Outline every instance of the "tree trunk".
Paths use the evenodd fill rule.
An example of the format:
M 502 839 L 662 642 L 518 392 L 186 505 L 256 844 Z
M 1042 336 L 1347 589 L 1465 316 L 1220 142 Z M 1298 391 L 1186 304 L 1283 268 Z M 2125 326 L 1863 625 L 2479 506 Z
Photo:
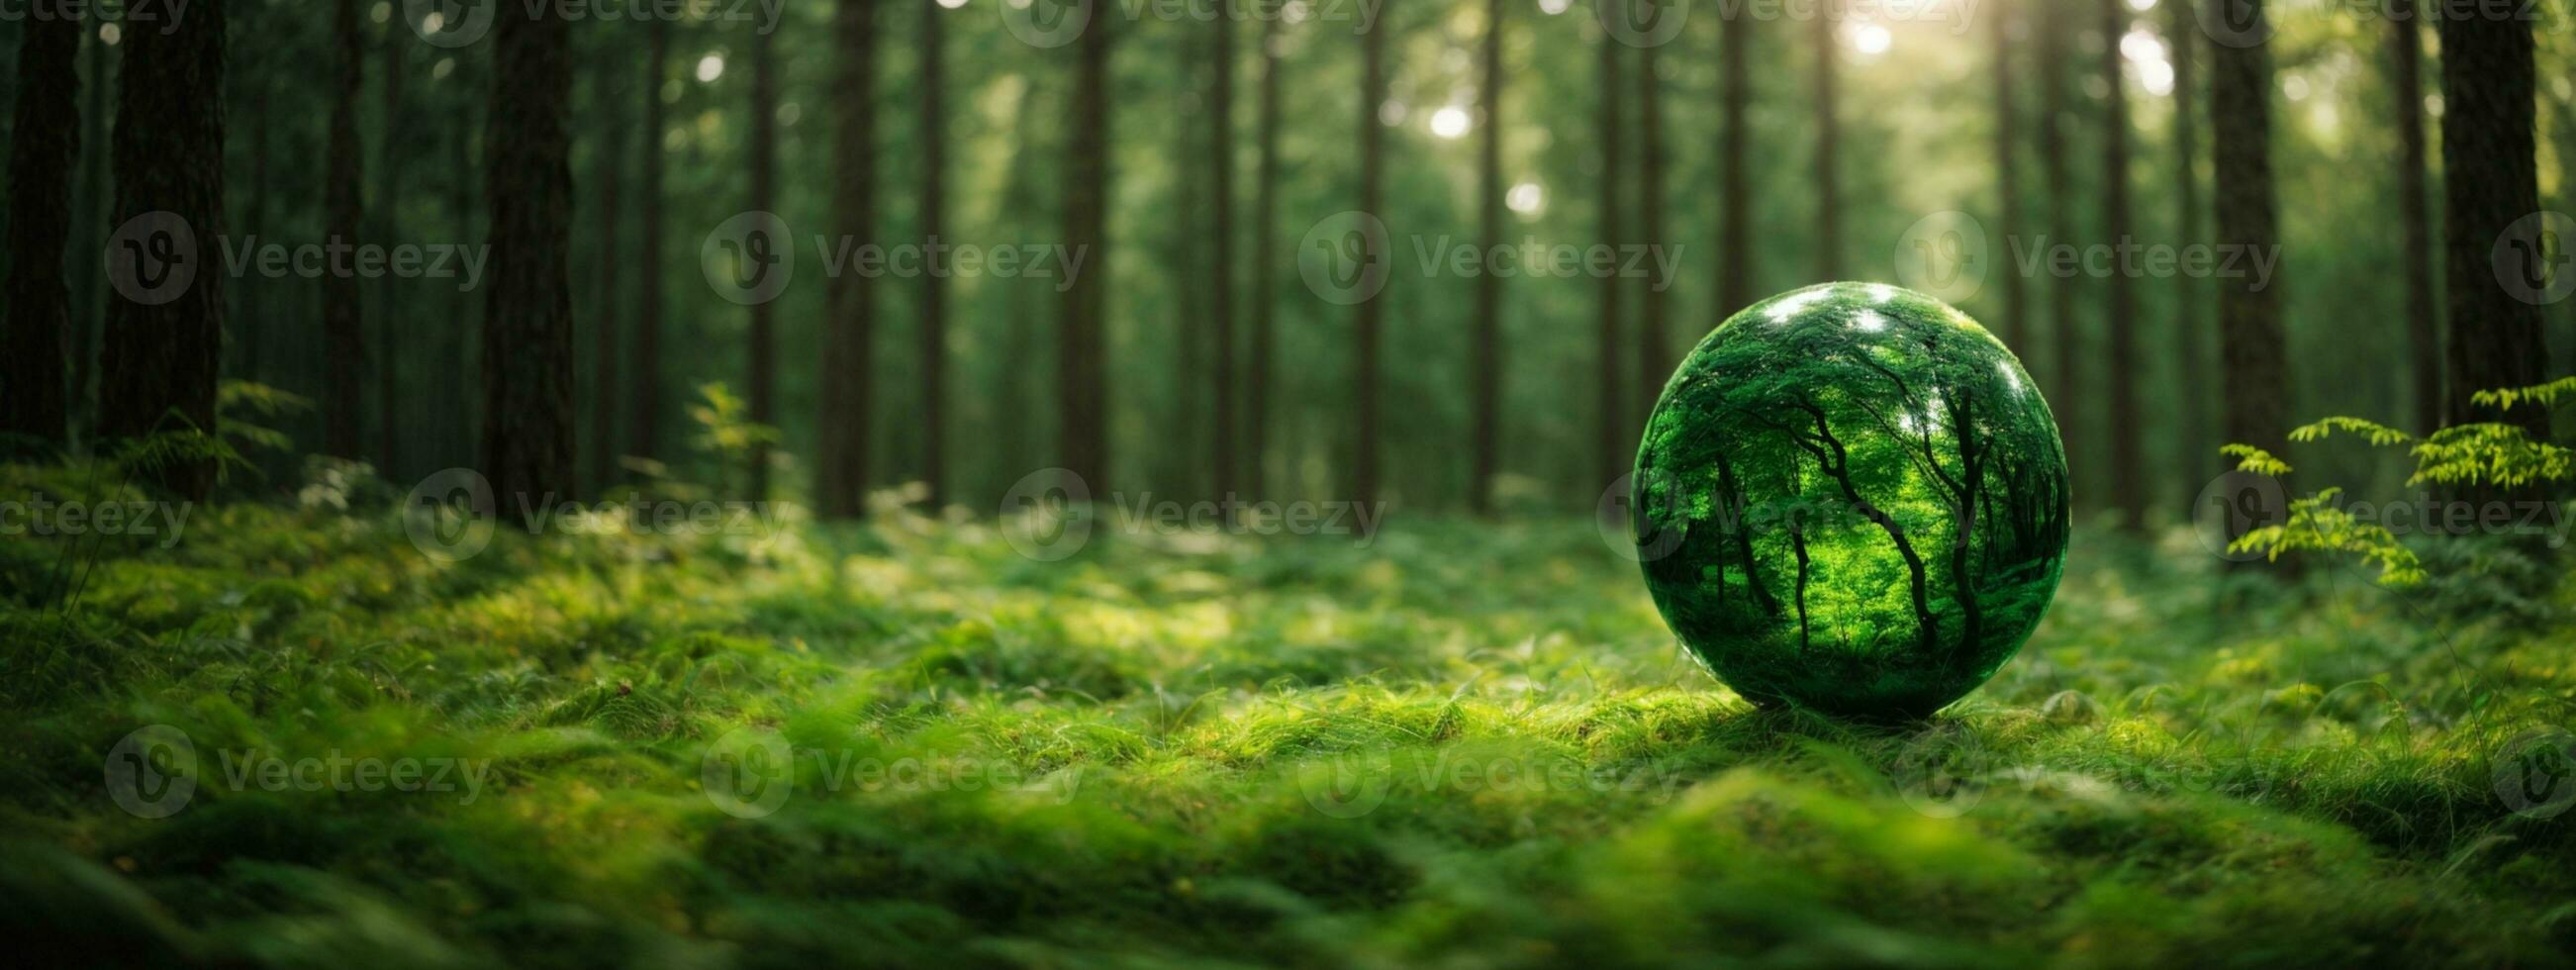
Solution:
M 1274 325 L 1275 279 L 1280 269 L 1275 236 L 1276 183 L 1278 179 L 1279 79 L 1280 59 L 1276 51 L 1279 17 L 1263 18 L 1260 58 L 1262 71 L 1259 93 L 1258 173 L 1253 227 L 1255 271 L 1247 364 L 1243 447 L 1248 469 L 1246 489 L 1257 496 L 1268 494 L 1267 467 L 1270 399 L 1275 339 Z
M 2022 222 L 2018 159 L 2017 112 L 2013 95 L 2016 80 L 2011 67 L 2010 17 L 2000 4 L 1989 9 L 1987 17 L 1992 32 L 1998 221 L 1997 230 L 2008 237 L 2020 231 Z M 1999 340 L 2017 353 L 2026 351 L 2027 295 L 2026 282 L 2016 270 L 1992 274 L 2002 288 L 2004 312 L 1999 321 Z
M 1721 78 L 1720 201 L 1718 305 L 1710 323 L 1712 329 L 1728 317 L 1750 306 L 1757 298 L 1751 237 L 1752 221 L 1749 160 L 1751 84 L 1750 80 L 1751 36 L 1756 21 L 1739 15 L 1731 5 L 1722 23 L 1720 58 Z M 1649 376 L 1640 380 L 1653 381 L 1660 378 Z
M 2268 45 L 2237 46 L 2222 44 L 2212 46 L 2211 96 L 2214 133 L 2217 243 L 2231 251 L 2265 253 L 2278 251 L 2277 205 L 2269 147 L 2269 107 L 2273 81 Z M 2221 277 L 2220 291 L 2221 377 L 2226 396 L 2224 430 L 2228 441 L 2254 445 L 2279 454 L 2286 446 L 2288 373 L 2278 277 L 2264 285 L 2247 275 Z M 2248 0 L 2248 29 L 2262 31 L 2262 0 Z M 2231 523 L 2230 539 L 2244 523 Z
M 381 108 L 384 131 L 379 154 L 376 200 L 376 238 L 388 248 L 399 243 L 403 161 L 409 153 L 403 143 L 409 127 L 404 109 L 405 53 L 416 38 L 397 20 L 388 24 L 383 38 Z M 376 384 L 377 398 L 377 462 L 380 475 L 395 477 L 410 443 L 399 431 L 401 402 L 410 400 L 400 386 L 403 335 L 410 331 L 402 324 L 396 275 L 389 273 L 380 276 L 374 285 L 377 322 Z
M 918 130 L 915 137 L 919 147 L 918 223 L 926 243 L 935 245 L 942 233 L 945 202 L 946 112 L 944 82 L 943 8 L 934 0 L 916 0 L 919 18 L 917 39 Z M 947 499 L 949 487 L 945 458 L 947 358 L 946 281 L 941 274 L 924 274 L 920 281 L 917 330 L 921 409 L 918 419 L 923 437 L 922 478 L 926 488 L 925 505 L 937 511 Z
M 103 338 L 99 432 L 102 439 L 136 438 L 190 428 L 207 435 L 217 434 L 215 403 L 224 320 L 223 278 L 214 266 L 223 230 L 223 83 L 225 8 L 224 0 L 199 0 L 164 28 L 126 33 L 112 153 L 116 198 L 111 222 L 134 233 L 115 240 L 117 259 L 110 272 L 151 299 L 112 299 Z M 138 475 L 187 500 L 202 500 L 211 489 L 216 470 L 211 461 L 187 459 L 140 470 Z M 135 218 L 158 212 L 177 217 L 177 224 L 134 223 Z
M 2112 505 L 2121 513 L 2123 527 L 2136 535 L 2144 533 L 2147 501 L 2137 382 L 2136 338 L 2131 277 L 2125 270 L 2114 270 L 2105 281 L 2111 444 Z M 2129 24 L 2127 0 L 2100 0 L 2100 28 L 2108 46 L 2103 61 L 2103 77 L 2108 89 L 2104 119 L 2102 193 L 2103 237 L 2113 245 L 2127 246 L 2132 233 L 2128 179 L 2129 120 L 2119 43 Z
M 776 212 L 777 97 L 775 31 L 755 31 L 753 37 L 749 160 L 750 208 L 758 212 Z M 749 307 L 747 397 L 748 417 L 755 424 L 776 428 L 776 348 L 774 299 L 756 299 Z M 749 445 L 746 498 L 755 502 L 767 500 L 770 489 L 770 450 L 768 442 L 756 440 Z M 780 244 L 793 247 L 793 240 L 778 240 Z
M 2075 204 L 2063 127 L 2066 105 L 2069 20 L 2064 9 L 2073 0 L 2039 0 L 2037 54 L 2040 95 L 2039 135 L 2043 185 L 2048 204 L 2048 232 L 2044 238 L 2050 244 L 2072 242 L 2074 221 L 2070 216 Z M 2083 436 L 2084 409 L 2076 381 L 2077 355 L 2073 280 L 2061 277 L 2051 279 L 2049 322 L 2051 364 L 2042 383 L 2051 402 L 2056 403 L 2061 429 L 2070 457 Z M 2116 37 L 2104 56 L 2117 58 Z
M 361 166 L 356 103 L 363 84 L 363 43 L 359 27 L 358 0 L 332 0 L 334 74 L 324 160 L 326 244 L 353 245 L 362 242 Z M 361 459 L 360 424 L 363 415 L 360 382 L 366 373 L 360 281 L 352 274 L 333 269 L 321 281 L 323 305 L 322 340 L 326 355 L 323 415 L 325 420 L 324 453 L 347 459 Z
M 106 45 L 93 26 L 83 28 L 85 89 L 80 140 L 81 173 L 71 214 L 77 242 L 71 251 L 85 256 L 73 260 L 75 285 L 71 323 L 68 416 L 74 427 L 84 434 L 95 427 L 95 395 L 98 349 L 108 300 L 112 298 L 105 285 L 103 252 L 109 210 L 107 167 L 110 148 L 107 124 L 111 66 Z
M 2204 246 L 2209 243 L 2208 216 L 2197 171 L 2200 156 L 2195 53 L 2201 33 L 2193 12 L 2193 0 L 2165 0 L 2168 18 L 2166 31 L 2172 69 L 2174 170 L 2178 228 L 2185 246 Z M 2173 349 L 2176 361 L 2181 470 L 2194 479 L 2211 471 L 2217 452 L 2209 440 L 2211 432 L 2208 354 L 2208 325 L 2205 320 L 2206 286 L 2201 280 L 2178 280 Z
M 630 95 L 622 74 L 632 68 L 612 55 L 608 67 L 595 77 L 596 95 L 603 126 L 595 152 L 598 190 L 596 201 L 598 273 L 592 311 L 594 348 L 590 362 L 593 373 L 589 432 L 586 436 L 587 480 L 594 496 L 605 496 L 617 477 L 615 460 L 620 448 L 616 425 L 620 403 L 618 353 L 623 288 L 619 250 L 625 191 L 622 174 L 630 151 L 624 100 Z
M 1381 303 L 1384 293 L 1382 288 L 1358 302 L 1353 337 L 1356 438 L 1349 498 L 1363 506 L 1376 502 L 1380 484 L 1379 378 L 1381 343 Z M 1381 7 L 1380 20 L 1363 35 L 1363 67 L 1359 114 L 1361 186 L 1359 211 L 1372 218 L 1380 217 L 1384 161 L 1383 126 L 1378 116 L 1387 93 L 1383 36 L 1390 30 L 1385 6 Z M 1370 260 L 1392 258 L 1390 253 L 1367 253 Z M 1387 241 L 1366 234 L 1370 246 Z
M 1817 200 L 1815 234 L 1816 244 L 1814 278 L 1820 282 L 1841 278 L 1841 231 L 1842 203 L 1838 161 L 1840 140 L 1836 68 L 1837 18 L 1831 5 L 1820 7 L 1812 20 L 1814 51 L 1812 86 L 1813 108 L 1812 123 L 1816 125 L 1815 172 Z
M 1214 270 L 1209 294 L 1210 376 L 1213 432 L 1210 437 L 1214 492 L 1222 499 L 1232 500 L 1239 485 L 1237 442 L 1235 343 L 1233 315 L 1234 226 L 1233 209 L 1235 145 L 1233 139 L 1234 20 L 1220 15 L 1212 24 L 1212 57 L 1209 98 L 1210 120 L 1210 186 L 1211 234 L 1209 254 Z
M 532 15 L 511 7 L 498 10 L 493 31 L 495 57 L 486 149 L 486 201 L 489 213 L 490 266 L 481 354 L 485 406 L 482 422 L 481 463 L 505 520 L 533 527 L 525 513 L 573 495 L 574 458 L 572 336 L 567 251 L 571 205 L 567 103 L 570 87 L 569 24 L 548 4 Z
M 2442 407 L 2441 386 L 2442 351 L 2432 278 L 2430 211 L 2426 187 L 2428 152 L 2424 127 L 2421 69 L 2422 52 L 2419 21 L 2413 0 L 2393 0 L 2387 27 L 2392 108 L 2399 142 L 2398 195 L 2402 232 L 2401 275 L 2406 289 L 2405 311 L 2410 354 L 2410 383 L 2414 401 L 2413 419 L 2417 433 L 2427 433 L 2441 426 Z
M 873 282 L 861 273 L 843 272 L 829 279 L 817 425 L 820 440 L 816 506 L 825 517 L 854 518 L 864 514 L 871 441 L 874 302 Z M 833 186 L 833 216 L 840 246 L 856 247 L 875 243 L 875 139 L 874 84 L 877 67 L 876 0 L 840 0 L 835 11 L 835 38 L 839 53 L 835 84 L 837 119 L 834 150 L 837 173 Z
M 2498 420 L 2520 426 L 2536 440 L 2548 438 L 2549 410 L 2527 406 L 2505 411 L 2473 405 L 2473 393 L 2542 383 L 2546 360 L 2537 301 L 2550 271 L 2548 245 L 2528 215 L 2539 210 L 2536 159 L 2534 43 L 2528 19 L 2455 14 L 2438 20 L 2445 109 L 2440 128 L 2444 164 L 2446 307 L 2450 330 L 2447 357 L 2447 416 L 2451 424 Z
M 71 226 L 69 177 L 79 150 L 80 125 L 76 66 L 84 20 L 31 17 L 22 23 L 8 173 L 7 242 L 9 253 L 5 316 L 0 329 L 0 457 L 43 457 L 59 453 L 68 441 L 68 410 L 64 378 L 70 322 L 70 301 L 62 270 Z
M 1664 245 L 1664 152 L 1660 106 L 1660 80 L 1657 76 L 1655 45 L 1638 48 L 1636 100 L 1638 105 L 1638 242 L 1651 249 Z M 1643 284 L 1639 296 L 1637 356 L 1640 427 L 1645 416 L 1651 414 L 1664 383 L 1673 370 L 1665 313 L 1667 299 L 1651 276 Z
M 1105 229 L 1108 182 L 1110 17 L 1097 15 L 1088 23 L 1076 45 L 1076 69 L 1070 141 L 1062 191 L 1064 238 L 1076 251 L 1089 254 L 1084 271 L 1063 290 L 1059 305 L 1058 412 L 1061 421 L 1059 447 L 1063 465 L 1096 493 L 1106 485 L 1108 466 L 1105 306 Z
M 1620 296 L 1625 284 L 1616 274 L 1602 274 L 1597 281 L 1596 442 L 1600 449 L 1597 468 L 1612 481 L 1628 472 L 1637 450 L 1622 431 L 1627 424 L 1621 382 Z M 1620 42 L 1606 33 L 1597 40 L 1598 71 L 1599 157 L 1597 236 L 1603 247 L 1623 244 L 1619 186 L 1622 167 L 1620 144 L 1624 134 L 1621 121 Z M 1640 381 L 1652 382 L 1651 374 Z
M 630 376 L 629 454 L 644 459 L 658 459 L 662 455 L 659 432 L 663 392 L 660 369 L 663 305 L 663 217 L 665 112 L 662 91 L 667 74 L 669 19 L 657 17 L 648 25 L 639 151 L 640 161 L 637 242 L 638 279 Z
M 1476 277 L 1472 371 L 1471 508 L 1477 515 L 1489 515 L 1494 511 L 1493 492 L 1499 465 L 1502 372 L 1501 277 L 1487 270 Z M 1482 109 L 1479 161 L 1480 252 L 1492 253 L 1502 244 L 1503 190 L 1500 160 L 1501 100 L 1503 78 L 1501 53 L 1506 0 L 1488 0 L 1479 97 Z

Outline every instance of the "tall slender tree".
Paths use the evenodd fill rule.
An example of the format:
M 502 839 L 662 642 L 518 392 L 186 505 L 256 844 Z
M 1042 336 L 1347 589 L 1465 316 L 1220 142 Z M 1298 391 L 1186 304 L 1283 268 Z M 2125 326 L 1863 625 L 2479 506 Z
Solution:
M 1841 226 L 1843 206 L 1839 165 L 1840 128 L 1836 68 L 1839 21 L 1833 5 L 1820 5 L 1811 21 L 1814 52 L 1812 67 L 1812 122 L 1816 127 L 1814 170 L 1816 197 L 1814 278 L 1820 280 L 1833 280 L 1841 278 Z
M 662 281 L 663 248 L 665 125 L 664 85 L 668 75 L 669 19 L 656 17 L 649 22 L 642 82 L 636 243 L 638 268 L 631 365 L 627 368 L 630 399 L 628 454 L 649 460 L 661 457 L 660 417 L 664 410 L 661 365 L 662 324 L 664 307 Z
M 625 275 L 621 272 L 620 243 L 626 199 L 624 171 L 630 150 L 626 106 L 630 93 L 627 78 L 634 69 L 625 60 L 611 54 L 602 56 L 603 65 L 593 80 L 601 126 L 593 154 L 594 164 L 597 276 L 592 311 L 593 350 L 589 361 L 592 373 L 590 420 L 585 439 L 586 479 L 594 494 L 603 495 L 615 484 L 615 457 L 621 448 L 616 421 L 624 400 L 619 394 L 621 310 Z
M 1350 499 L 1363 505 L 1376 502 L 1380 487 L 1380 433 L 1379 394 L 1383 288 L 1361 300 L 1356 307 L 1353 337 L 1354 368 L 1350 383 L 1354 389 L 1355 445 L 1351 472 Z M 1379 19 L 1362 31 L 1362 79 L 1358 110 L 1360 153 L 1360 212 L 1373 219 L 1380 216 L 1384 162 L 1383 123 L 1378 116 L 1386 99 L 1385 46 L 1389 10 L 1382 5 Z M 1373 247 L 1387 242 L 1364 232 L 1364 245 Z M 1390 253 L 1368 252 L 1367 260 L 1389 259 Z
M 918 222 L 924 241 L 935 244 L 944 231 L 946 158 L 943 9 L 938 0 L 916 0 L 918 11 L 916 46 L 919 63 L 916 71 L 919 181 L 917 190 Z M 920 291 L 916 303 L 919 377 L 921 400 L 919 420 L 923 438 L 922 479 L 926 487 L 926 503 L 935 510 L 946 500 L 949 485 L 946 465 L 947 291 L 944 274 L 926 273 L 920 277 Z
M 495 13 L 494 68 L 486 144 L 486 195 L 490 264 L 481 352 L 484 404 L 480 462 L 506 519 L 574 494 L 573 341 L 567 256 L 573 186 L 569 166 L 570 26 L 555 6 L 543 4 L 529 10 L 506 6 Z M 533 527 L 536 515 L 522 514 L 517 524 Z
M 1612 479 L 1627 473 L 1633 451 L 1621 430 L 1629 424 L 1621 379 L 1621 296 L 1625 283 L 1615 274 L 1602 274 L 1596 282 L 1597 341 L 1595 439 L 1600 450 L 1596 468 Z M 1622 122 L 1621 44 L 1605 30 L 1597 43 L 1599 189 L 1596 236 L 1604 247 L 1623 244 L 1620 182 L 1623 173 L 1620 145 L 1625 135 Z
M 2209 216 L 2199 176 L 2200 152 L 2198 89 L 2195 52 L 2200 36 L 2191 0 L 2164 0 L 2167 17 L 2166 33 L 2172 70 L 2174 171 L 2176 224 L 2185 245 L 2207 245 Z M 2212 394 L 2208 377 L 2209 327 L 2204 318 L 2207 301 L 2206 286 L 2200 280 L 2179 280 L 2172 347 L 2176 360 L 2180 455 L 2176 468 L 2197 472 L 2210 468 L 2217 453 L 2210 442 Z
M 406 52 L 415 39 L 398 19 L 388 22 L 381 41 L 380 109 L 382 132 L 378 156 L 373 235 L 388 248 L 400 242 L 401 230 L 399 196 L 403 182 L 403 164 L 410 152 L 405 97 Z M 396 475 L 408 443 L 398 431 L 402 403 L 410 398 L 402 393 L 400 377 L 407 370 L 397 365 L 405 356 L 404 337 L 410 331 L 401 324 L 395 273 L 379 275 L 374 288 L 377 433 L 376 461 L 381 474 Z
M 817 425 L 820 441 L 816 505 L 823 516 L 850 518 L 864 514 L 871 442 L 874 321 L 874 291 L 864 274 L 842 272 L 829 280 Z M 834 25 L 838 59 L 834 88 L 836 113 L 832 218 L 844 245 L 873 244 L 876 215 L 874 194 L 876 122 L 873 102 L 877 67 L 876 0 L 838 0 Z
M 2138 393 L 2134 304 L 2130 277 L 2122 267 L 2107 275 L 2104 291 L 2108 349 L 2112 505 L 2121 512 L 2123 527 L 2134 532 L 2144 531 L 2147 502 Z M 2129 120 L 2120 43 L 2128 28 L 2127 0 L 2099 0 L 2100 28 L 2107 47 L 2103 62 L 2103 78 L 2107 92 L 2103 121 L 2101 205 L 2105 239 L 2118 246 L 2128 246 L 2132 232 L 2129 187 Z
M 1234 21 L 1221 15 L 1211 25 L 1210 77 L 1208 103 L 1210 128 L 1209 188 L 1210 234 L 1208 253 L 1212 271 L 1209 289 L 1208 326 L 1210 342 L 1211 444 L 1212 491 L 1222 498 L 1230 499 L 1240 486 L 1236 410 L 1236 342 L 1233 299 L 1236 227 L 1233 216 L 1234 170 L 1233 82 L 1235 70 Z
M 2076 204 L 2071 177 L 2065 128 L 2070 19 L 2066 8 L 2075 0 L 2036 0 L 2040 9 L 2035 52 L 2039 67 L 2040 105 L 2038 129 L 2043 186 L 2048 202 L 2048 222 L 2051 238 L 2072 238 L 2073 221 L 2070 215 Z M 2078 341 L 2074 322 L 2076 288 L 2071 279 L 2060 277 L 2050 283 L 2049 335 L 2051 365 L 2040 382 L 2049 389 L 2070 454 L 2086 440 L 2086 413 L 2076 379 Z M 2117 58 L 2116 43 L 2104 56 Z
M 2397 176 L 2402 245 L 2400 273 L 2406 289 L 2405 311 L 2410 355 L 2410 387 L 2414 400 L 2413 420 L 2419 433 L 2441 426 L 2443 356 L 2432 276 L 2431 221 L 2426 183 L 2428 158 L 2421 72 L 2422 51 L 2419 21 L 2414 0 L 2393 0 L 2387 26 L 2392 110 L 2400 148 Z
M 1992 33 L 1994 96 L 1998 230 L 2008 235 L 2020 231 L 2022 219 L 2020 194 L 2018 113 L 2014 95 L 2017 80 L 2012 71 L 2011 15 L 1999 2 L 1988 8 L 1987 19 Z M 2024 281 L 2016 271 L 1994 274 L 2003 291 L 2004 312 L 1999 323 L 2001 341 L 2017 353 L 2026 351 L 2027 291 Z
M 1262 18 L 1260 61 L 1262 70 L 1259 92 L 1258 154 L 1253 221 L 1254 267 L 1249 342 L 1246 358 L 1244 436 L 1247 490 L 1257 495 L 1267 494 L 1271 383 L 1273 378 L 1275 281 L 1279 270 L 1275 215 L 1279 172 L 1280 70 L 1278 17 Z
M 1501 277 L 1489 270 L 1476 276 L 1472 358 L 1471 506 L 1478 515 L 1492 513 L 1494 480 L 1499 470 L 1502 366 Z M 1488 0 L 1482 54 L 1481 82 L 1478 95 L 1481 108 L 1479 158 L 1480 252 L 1493 253 L 1502 243 L 1503 191 L 1500 161 L 1502 63 L 1502 39 L 1506 0 Z
M 361 167 L 356 103 L 363 85 L 364 50 L 357 7 L 362 0 L 332 0 L 334 85 L 328 123 L 324 169 L 326 234 L 333 245 L 355 245 L 362 240 Z M 360 280 L 351 273 L 331 272 L 322 279 L 322 335 L 326 358 L 323 416 L 325 420 L 324 451 L 339 458 L 361 458 L 360 423 L 365 411 L 361 404 L 361 382 L 366 374 Z
M 1105 273 L 1101 268 L 1077 275 L 1062 291 L 1059 308 L 1058 382 L 1059 446 L 1063 466 L 1093 489 L 1103 488 L 1109 466 L 1108 391 L 1106 380 Z M 1108 148 L 1110 143 L 1109 68 L 1112 17 L 1091 17 L 1076 44 L 1070 140 L 1062 190 L 1064 237 L 1073 250 L 1086 254 L 1085 266 L 1106 268 L 1105 229 L 1108 183 Z
M 64 375 L 70 318 L 70 300 L 62 272 L 71 219 L 69 177 L 80 147 L 77 59 L 84 22 L 68 17 L 29 18 L 22 23 L 8 173 L 7 240 L 10 266 L 0 330 L 0 456 L 57 452 L 68 440 L 68 410 Z
M 774 213 L 776 202 L 777 106 L 777 60 L 774 50 L 774 31 L 758 30 L 753 38 L 749 158 L 750 205 L 754 211 Z M 749 306 L 747 400 L 750 421 L 765 426 L 776 427 L 776 348 L 774 300 L 760 299 Z M 755 440 L 748 449 L 747 496 L 756 502 L 768 498 L 771 458 L 767 441 Z M 789 240 L 776 240 L 781 245 L 793 245 Z
M 96 23 L 84 26 L 82 133 L 80 137 L 80 173 L 72 208 L 74 252 L 94 257 L 102 252 L 111 202 L 108 183 L 109 119 L 108 94 L 113 66 L 107 55 L 110 47 L 100 36 Z M 103 258 L 73 258 L 73 308 L 71 321 L 68 413 L 74 428 L 85 430 L 95 424 L 94 410 L 98 349 L 108 298 Z
M 2211 94 L 2215 167 L 2217 244 L 2234 250 L 2257 253 L 2278 251 L 2278 210 L 2269 143 L 2272 72 L 2268 43 L 2222 44 L 2211 47 Z M 2220 279 L 2221 377 L 2226 394 L 2224 431 L 2228 440 L 2278 452 L 2286 446 L 2288 371 L 2279 280 L 2240 275 Z M 2245 0 L 2243 27 L 2261 37 L 2265 16 L 2262 0 Z
M 1637 209 L 1637 242 L 1649 248 L 1664 246 L 1665 152 L 1661 115 L 1661 85 L 1657 67 L 1657 45 L 1649 44 L 1638 48 L 1635 96 L 1638 108 Z M 1642 282 L 1638 295 L 1637 380 L 1639 427 L 1652 408 L 1673 365 L 1666 316 L 1667 301 L 1662 280 L 1650 276 Z
M 2523 235 L 2516 225 L 2538 210 L 2534 44 L 2530 20 L 2454 9 L 2437 19 L 2445 109 L 2440 126 L 2445 190 L 2444 257 L 2448 332 L 2446 415 L 2452 423 L 2503 421 L 2521 426 L 2536 439 L 2548 436 L 2548 409 L 2523 406 L 2506 411 L 2476 405 L 2471 398 L 2478 391 L 2541 383 L 2547 359 L 2537 304 L 2524 294 L 2500 284 L 2499 272 L 2536 292 L 2548 274 L 2549 244 L 2537 231 Z
M 1718 257 L 1720 264 L 1717 307 L 1709 326 L 1713 327 L 1730 315 L 1747 307 L 1756 299 L 1749 167 L 1752 33 L 1756 22 L 1742 15 L 1737 5 L 1723 7 L 1720 41 L 1721 100 L 1720 171 Z
M 102 342 L 99 435 L 105 439 L 129 439 L 188 429 L 210 435 L 217 432 L 215 406 L 224 317 L 223 276 L 202 262 L 210 259 L 223 230 L 224 62 L 225 0 L 199 0 L 161 29 L 126 32 L 112 152 L 116 197 L 111 220 L 129 233 L 117 241 L 119 271 L 147 297 L 112 300 Z M 161 461 L 139 471 L 143 478 L 185 499 L 203 499 L 210 490 L 216 473 L 211 460 Z M 151 212 L 168 215 L 136 222 Z

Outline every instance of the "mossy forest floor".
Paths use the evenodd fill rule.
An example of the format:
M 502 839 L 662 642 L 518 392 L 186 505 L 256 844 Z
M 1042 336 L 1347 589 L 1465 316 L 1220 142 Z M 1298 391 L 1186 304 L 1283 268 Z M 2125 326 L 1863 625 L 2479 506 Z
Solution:
M 1995 680 L 1927 725 L 1877 729 L 1751 709 L 1676 650 L 1637 577 L 1586 521 L 1490 524 L 1394 516 L 1374 541 L 1108 530 L 1059 563 L 1020 557 L 989 523 L 896 515 L 841 529 L 790 521 L 777 536 L 504 535 L 463 563 L 422 556 L 385 504 L 343 513 L 244 505 L 196 508 L 177 544 L 11 536 L 1 545 L 0 928 L 22 954 L 83 964 L 192 962 L 363 970 L 440 966 L 1172 965 L 2566 965 L 2576 948 L 2576 782 L 2560 750 L 2576 720 L 2576 643 L 2562 619 L 2576 596 L 2558 564 L 2498 549 L 2436 558 L 2448 578 L 2402 596 L 2330 567 L 2290 584 L 2225 572 L 2188 532 L 2143 544 L 2080 531 L 2053 613 Z M 92 560 L 66 613 L 57 566 Z

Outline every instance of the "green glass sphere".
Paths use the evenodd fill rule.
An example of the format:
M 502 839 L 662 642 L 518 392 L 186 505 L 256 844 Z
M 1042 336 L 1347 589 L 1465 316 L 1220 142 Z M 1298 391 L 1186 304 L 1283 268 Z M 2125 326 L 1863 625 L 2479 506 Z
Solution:
M 1927 716 L 1978 687 L 2015 653 L 2041 619 L 2059 584 L 2068 535 L 2067 460 L 2051 410 L 2012 353 L 1971 318 L 1934 297 L 1888 285 L 1844 282 L 1808 287 L 1760 302 L 1725 321 L 1696 346 L 1667 382 L 1644 433 L 1634 475 L 1634 539 L 1651 594 L 1667 623 L 1716 676 L 1750 700 L 1856 718 L 1899 719 Z

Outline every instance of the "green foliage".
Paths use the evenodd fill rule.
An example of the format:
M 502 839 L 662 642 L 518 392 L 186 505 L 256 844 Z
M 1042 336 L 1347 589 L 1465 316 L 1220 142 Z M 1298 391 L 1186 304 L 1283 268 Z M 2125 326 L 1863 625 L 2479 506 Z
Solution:
M 2576 479 L 2576 451 L 2545 441 L 2533 440 L 2522 426 L 2497 422 L 2476 422 L 2442 427 L 2421 438 L 2369 420 L 2346 416 L 2331 416 L 2290 431 L 2292 442 L 2322 442 L 2337 433 L 2360 435 L 2373 448 L 2405 446 L 2416 465 L 2405 484 L 2463 489 L 2488 487 L 2507 490 Z M 2393 587 L 2415 586 L 2429 577 L 2418 556 L 2385 527 L 2357 520 L 2335 503 L 2342 489 L 2335 486 L 2290 502 L 2285 522 L 2252 529 L 2230 541 L 2230 552 L 2260 554 L 2273 561 L 2285 553 L 2304 551 L 2347 554 L 2380 569 L 2379 583 Z M 2535 386 L 2474 392 L 2471 399 L 2478 405 L 2507 409 L 2520 405 L 2551 406 L 2576 387 L 2576 376 Z M 2238 471 L 2277 477 L 2289 474 L 2292 466 L 2262 449 L 2242 443 L 2223 445 L 2221 453 L 2239 458 Z

